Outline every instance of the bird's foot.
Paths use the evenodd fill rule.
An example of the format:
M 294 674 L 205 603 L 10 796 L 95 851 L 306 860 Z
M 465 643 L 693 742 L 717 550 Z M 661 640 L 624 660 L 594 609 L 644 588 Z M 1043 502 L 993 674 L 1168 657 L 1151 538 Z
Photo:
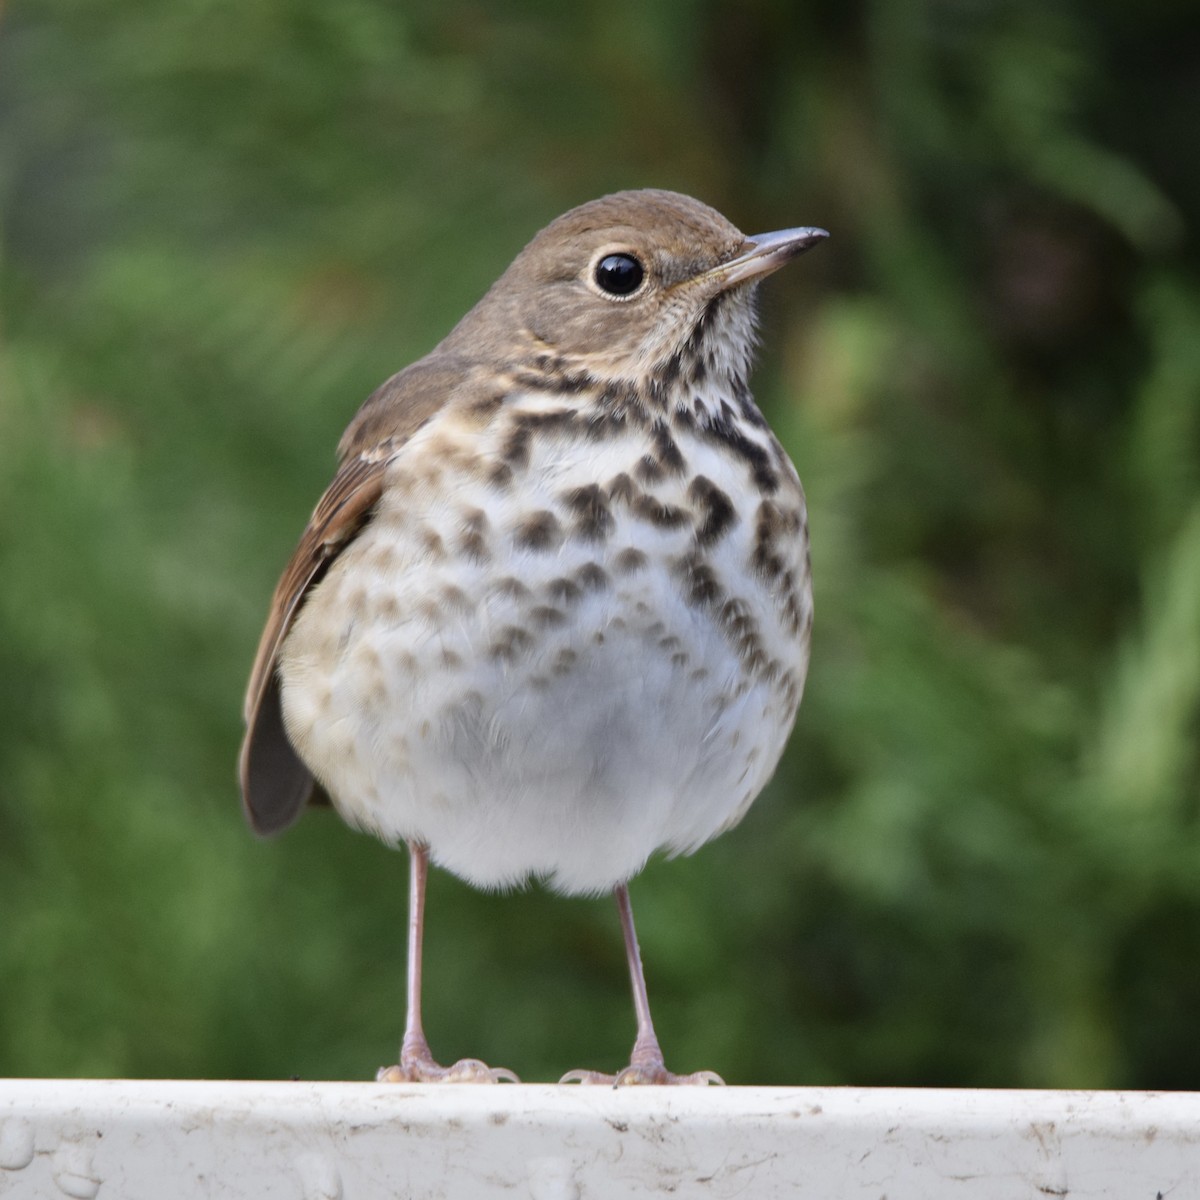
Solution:
M 447 1068 L 436 1062 L 423 1038 L 406 1038 L 398 1064 L 380 1068 L 376 1075 L 377 1082 L 392 1083 L 520 1083 L 516 1074 L 507 1068 L 493 1068 L 478 1059 L 462 1059 Z
M 447 1068 L 435 1063 L 423 1064 L 399 1064 L 380 1068 L 376 1075 L 377 1082 L 392 1083 L 467 1083 L 484 1084 L 505 1082 L 520 1083 L 518 1076 L 508 1068 L 491 1068 L 481 1061 L 474 1059 L 462 1059 Z
M 380 1068 L 376 1076 L 377 1082 L 392 1083 L 469 1083 L 482 1084 L 506 1082 L 519 1083 L 518 1075 L 506 1068 L 492 1068 L 478 1059 L 463 1059 L 446 1068 L 432 1061 L 419 1063 L 409 1062 Z
M 559 1079 L 560 1084 L 577 1083 L 581 1085 L 606 1085 L 614 1088 L 626 1086 L 692 1086 L 713 1084 L 724 1086 L 724 1080 L 713 1071 L 701 1071 L 684 1075 L 678 1075 L 667 1070 L 663 1061 L 632 1063 L 614 1075 L 590 1070 L 572 1070 Z
M 701 1071 L 685 1075 L 676 1075 L 666 1069 L 661 1048 L 648 1018 L 639 1024 L 639 1032 L 632 1051 L 629 1065 L 615 1075 L 585 1070 L 570 1071 L 559 1080 L 560 1084 L 577 1083 L 581 1085 L 604 1085 L 616 1088 L 626 1086 L 701 1086 L 711 1084 L 724 1086 L 724 1080 L 713 1071 Z

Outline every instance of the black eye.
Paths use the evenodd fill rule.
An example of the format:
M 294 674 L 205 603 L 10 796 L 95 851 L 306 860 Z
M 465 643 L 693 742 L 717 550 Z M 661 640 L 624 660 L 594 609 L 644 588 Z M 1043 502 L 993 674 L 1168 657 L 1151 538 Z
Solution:
M 595 282 L 603 291 L 615 296 L 627 296 L 637 290 L 644 277 L 644 270 L 641 263 L 631 255 L 623 253 L 617 253 L 606 256 L 597 263 L 594 274 Z

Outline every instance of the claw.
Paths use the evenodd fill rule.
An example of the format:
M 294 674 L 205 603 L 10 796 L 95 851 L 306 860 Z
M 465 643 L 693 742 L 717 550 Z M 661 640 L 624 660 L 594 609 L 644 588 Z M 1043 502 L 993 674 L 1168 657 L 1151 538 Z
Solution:
M 566 1072 L 558 1081 L 560 1085 L 575 1083 L 581 1085 L 608 1085 L 615 1086 L 616 1077 L 595 1071 L 579 1069 Z

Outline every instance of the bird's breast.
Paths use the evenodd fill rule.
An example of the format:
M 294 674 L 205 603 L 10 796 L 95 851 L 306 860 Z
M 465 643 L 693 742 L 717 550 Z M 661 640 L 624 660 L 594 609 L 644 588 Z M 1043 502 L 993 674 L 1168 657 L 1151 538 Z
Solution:
M 691 850 L 739 818 L 775 768 L 798 705 L 807 663 L 811 607 L 805 501 L 793 468 L 763 424 L 705 420 L 712 412 L 635 417 L 536 394 L 511 400 L 500 413 L 453 413 L 426 426 L 391 465 L 377 513 L 312 592 L 285 643 L 280 664 L 286 725 L 297 749 L 348 819 L 389 839 L 421 838 L 444 865 L 481 885 L 503 885 L 537 873 L 566 891 L 599 891 L 636 872 L 654 849 Z

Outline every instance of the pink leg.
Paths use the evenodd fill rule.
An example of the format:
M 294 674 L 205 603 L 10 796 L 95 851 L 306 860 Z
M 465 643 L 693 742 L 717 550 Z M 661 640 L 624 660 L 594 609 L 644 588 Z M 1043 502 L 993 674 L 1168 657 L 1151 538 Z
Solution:
M 421 1004 L 425 894 L 428 871 L 428 847 L 420 843 L 410 843 L 410 881 L 407 960 L 407 1014 L 399 1064 L 378 1070 L 377 1080 L 383 1082 L 451 1082 L 492 1083 L 502 1081 L 519 1082 L 515 1074 L 504 1068 L 489 1068 L 478 1059 L 462 1059 L 450 1067 L 442 1067 L 433 1059 L 423 1028 Z
M 561 1083 L 606 1084 L 614 1086 L 655 1084 L 684 1085 L 716 1083 L 723 1084 L 721 1077 L 710 1070 L 681 1076 L 667 1070 L 652 1021 L 642 962 L 632 912 L 627 883 L 615 888 L 614 895 L 620 916 L 632 988 L 637 1025 L 637 1032 L 629 1065 L 614 1076 L 592 1071 L 575 1070 L 562 1077 Z
M 428 872 L 428 850 L 422 844 L 411 844 L 410 848 L 410 871 L 406 983 L 406 1023 L 401 1052 L 401 1060 L 433 1062 L 432 1057 L 423 1029 L 422 1001 L 423 937 L 426 887 Z

